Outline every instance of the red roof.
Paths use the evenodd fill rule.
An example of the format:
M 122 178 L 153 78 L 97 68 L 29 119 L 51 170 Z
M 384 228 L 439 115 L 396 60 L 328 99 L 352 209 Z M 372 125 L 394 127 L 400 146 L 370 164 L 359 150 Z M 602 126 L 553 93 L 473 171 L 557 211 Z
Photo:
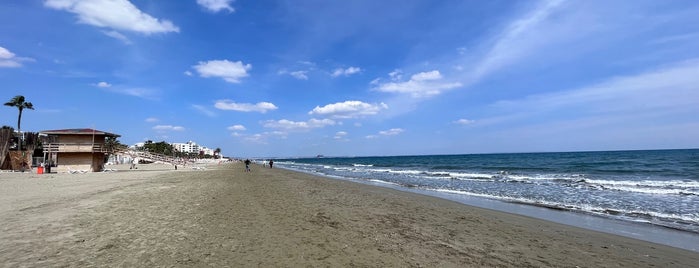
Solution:
M 54 135 L 64 135 L 68 134 L 73 135 L 99 135 L 116 137 L 120 137 L 120 135 L 103 131 L 93 129 L 89 128 L 80 128 L 78 129 L 71 129 L 49 130 L 42 131 L 38 132 L 41 134 Z

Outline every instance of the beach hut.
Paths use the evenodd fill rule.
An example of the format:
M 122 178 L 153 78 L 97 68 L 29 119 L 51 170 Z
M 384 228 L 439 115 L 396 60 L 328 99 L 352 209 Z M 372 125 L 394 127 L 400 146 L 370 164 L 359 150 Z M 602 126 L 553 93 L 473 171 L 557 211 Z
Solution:
M 44 162 L 53 167 L 51 171 L 60 172 L 98 172 L 103 170 L 106 156 L 113 153 L 113 148 L 106 143 L 109 137 L 117 138 L 119 135 L 89 128 L 83 128 L 79 129 L 68 129 L 40 131 L 39 134 L 42 140 L 44 158 Z

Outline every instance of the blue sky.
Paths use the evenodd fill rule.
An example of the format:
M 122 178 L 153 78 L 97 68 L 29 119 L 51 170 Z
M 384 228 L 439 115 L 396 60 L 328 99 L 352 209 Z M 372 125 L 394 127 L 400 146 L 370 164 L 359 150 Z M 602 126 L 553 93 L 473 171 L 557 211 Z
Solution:
M 681 148 L 699 148 L 699 2 L 695 1 L 342 1 L 298 0 L 291 1 L 201 0 L 158 1 L 152 0 L 32 0 L 0 2 L 0 99 L 23 95 L 37 108 L 23 113 L 22 130 L 31 131 L 71 128 L 94 128 L 123 135 L 119 140 L 129 145 L 146 140 L 173 142 L 193 141 L 212 148 L 220 148 L 225 156 L 313 156 L 318 154 L 342 156 Z M 6 106 L 0 114 L 0 124 L 16 126 L 17 110 Z

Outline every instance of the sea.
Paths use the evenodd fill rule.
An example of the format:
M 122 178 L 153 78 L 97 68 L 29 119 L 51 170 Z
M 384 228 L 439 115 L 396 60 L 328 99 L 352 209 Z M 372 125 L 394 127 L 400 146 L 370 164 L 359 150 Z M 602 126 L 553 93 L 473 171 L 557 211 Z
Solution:
M 319 157 L 276 159 L 274 166 L 329 177 L 379 185 L 459 200 L 478 200 L 476 205 L 491 202 L 511 204 L 510 209 L 526 211 L 534 208 L 609 219 L 615 222 L 639 224 L 676 231 L 677 236 L 688 238 L 687 243 L 697 245 L 691 250 L 699 250 L 699 214 L 699 149 L 659 150 L 522 153 L 402 156 L 346 157 Z M 547 217 L 558 217 L 549 213 Z

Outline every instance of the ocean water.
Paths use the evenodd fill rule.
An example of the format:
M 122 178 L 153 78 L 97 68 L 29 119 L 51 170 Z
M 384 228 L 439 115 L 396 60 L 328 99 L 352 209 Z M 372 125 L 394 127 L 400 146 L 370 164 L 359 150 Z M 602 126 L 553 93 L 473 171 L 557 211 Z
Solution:
M 275 160 L 275 165 L 294 170 L 338 178 L 390 185 L 394 187 L 469 196 L 611 218 L 618 220 L 651 224 L 699 234 L 699 149 L 680 150 L 615 151 L 597 152 L 482 154 L 367 157 L 335 157 L 280 159 Z

